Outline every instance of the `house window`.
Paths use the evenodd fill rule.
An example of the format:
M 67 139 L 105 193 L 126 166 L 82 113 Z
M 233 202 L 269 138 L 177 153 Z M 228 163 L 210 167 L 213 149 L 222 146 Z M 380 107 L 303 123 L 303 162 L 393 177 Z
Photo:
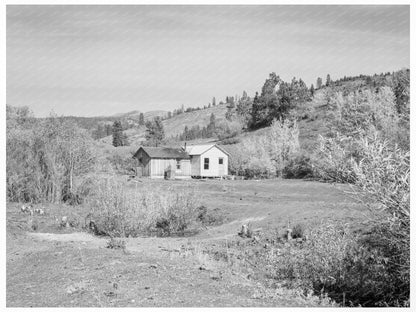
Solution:
M 204 170 L 208 170 L 209 168 L 209 158 L 204 158 Z
M 182 169 L 181 168 L 180 160 L 177 160 L 176 163 L 176 169 L 178 170 Z
M 223 158 L 219 158 L 219 165 L 222 165 L 223 163 Z

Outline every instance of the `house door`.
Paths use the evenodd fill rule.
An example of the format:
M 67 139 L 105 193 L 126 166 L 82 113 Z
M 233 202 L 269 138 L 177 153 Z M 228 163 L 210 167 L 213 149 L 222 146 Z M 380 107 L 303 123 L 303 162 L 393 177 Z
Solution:
M 224 160 L 223 158 L 219 158 L 218 169 L 219 167 L 218 175 L 220 176 L 224 176 L 225 174 L 224 164 Z

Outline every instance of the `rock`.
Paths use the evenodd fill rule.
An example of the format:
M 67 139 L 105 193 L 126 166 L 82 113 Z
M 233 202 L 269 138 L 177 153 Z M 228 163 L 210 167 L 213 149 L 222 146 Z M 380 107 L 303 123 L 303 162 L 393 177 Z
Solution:
M 242 225 L 242 228 L 241 231 L 237 234 L 242 237 L 247 237 L 248 231 L 247 225 L 243 224 L 245 225 Z
M 292 229 L 288 228 L 287 231 L 287 239 L 288 241 L 292 240 Z
M 112 291 L 107 291 L 103 293 L 105 294 L 104 295 L 108 297 L 114 297 L 118 295 L 114 292 Z

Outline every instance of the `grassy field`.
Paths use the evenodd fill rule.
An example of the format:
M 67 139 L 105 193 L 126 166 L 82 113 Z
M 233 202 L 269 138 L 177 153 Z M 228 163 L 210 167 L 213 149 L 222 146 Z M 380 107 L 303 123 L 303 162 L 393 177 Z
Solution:
M 225 218 L 220 226 L 207 227 L 196 235 L 187 237 L 148 237 L 126 238 L 126 249 L 107 249 L 108 238 L 96 237 L 83 230 L 83 220 L 88 212 L 88 207 L 76 206 L 43 205 L 46 215 L 32 217 L 21 212 L 19 203 L 7 203 L 7 307 L 49 306 L 59 307 L 80 306 L 105 306 L 109 307 L 136 306 L 322 306 L 332 305 L 329 301 L 271 284 L 260 267 L 241 258 L 235 246 L 244 246 L 244 252 L 264 252 L 266 246 L 263 241 L 255 242 L 241 238 L 237 234 L 243 224 L 250 223 L 252 227 L 262 233 L 284 233 L 288 222 L 294 224 L 301 223 L 306 229 L 329 219 L 354 224 L 364 219 L 364 209 L 343 193 L 347 186 L 295 180 L 232 181 L 204 180 L 181 181 L 143 180 L 139 182 L 129 181 L 126 186 L 138 190 L 149 185 L 161 188 L 189 187 L 199 194 L 201 203 L 210 210 L 218 209 Z M 59 221 L 64 215 L 79 222 L 70 228 L 59 228 Z

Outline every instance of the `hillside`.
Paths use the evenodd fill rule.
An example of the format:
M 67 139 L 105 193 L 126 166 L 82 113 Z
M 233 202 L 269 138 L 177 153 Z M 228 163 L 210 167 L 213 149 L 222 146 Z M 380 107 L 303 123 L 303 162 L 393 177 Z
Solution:
M 184 130 L 185 126 L 191 127 L 198 125 L 202 127 L 209 125 L 211 114 L 215 114 L 216 120 L 225 120 L 226 106 L 225 104 L 219 105 L 204 109 L 187 112 L 174 116 L 171 118 L 163 120 L 163 124 L 166 137 L 171 138 L 182 133 Z M 145 135 L 146 127 L 142 126 L 136 126 L 126 130 L 124 132 L 127 136 L 130 145 L 139 146 L 145 139 Z M 144 112 L 145 120 L 150 120 L 157 116 L 163 115 L 164 111 L 152 111 L 145 113 Z M 112 144 L 112 136 L 110 135 L 99 140 L 101 143 Z M 126 118 L 133 118 L 137 115 L 134 111 L 126 114 L 118 114 Z M 212 141 L 212 139 L 205 139 L 204 142 L 208 141 Z
M 201 127 L 207 126 L 209 123 L 211 114 L 215 114 L 216 120 L 225 120 L 225 114 L 227 109 L 225 103 L 220 105 L 214 106 L 209 108 L 198 110 L 177 115 L 169 119 L 163 121 L 163 125 L 165 130 L 166 137 L 173 137 L 183 132 L 185 127 L 192 128 L 190 127 L 198 125 Z
M 383 74 L 371 76 L 362 75 L 354 77 L 346 77 L 332 82 L 331 86 L 328 87 L 324 86 L 314 91 L 314 100 L 305 102 L 296 110 L 300 117 L 304 112 L 313 111 L 313 114 L 307 113 L 298 121 L 299 133 L 299 139 L 302 149 L 306 151 L 312 151 L 316 144 L 318 136 L 327 134 L 330 129 L 330 124 L 327 119 L 327 105 L 323 105 L 322 98 L 328 97 L 327 93 L 342 92 L 343 94 L 368 89 L 373 90 L 385 86 L 393 86 L 394 73 Z M 226 120 L 225 116 L 227 109 L 226 104 L 221 104 L 216 106 L 175 115 L 171 118 L 162 121 L 168 145 L 183 144 L 183 141 L 179 142 L 175 142 L 175 137 L 183 133 L 185 126 L 190 129 L 194 126 L 204 127 L 209 124 L 211 114 L 214 114 L 217 122 Z M 145 135 L 146 127 L 135 126 L 124 131 L 128 138 L 130 146 L 139 146 L 145 139 Z M 245 138 L 260 135 L 269 130 L 268 127 L 262 127 L 256 130 L 242 132 L 234 138 L 235 142 L 240 141 Z M 222 143 L 214 137 L 202 139 L 187 140 L 188 143 L 193 144 L 212 142 Z M 144 113 L 146 121 L 157 116 L 163 116 L 168 113 L 160 110 Z M 139 116 L 140 112 L 135 111 L 124 114 L 116 115 L 125 119 L 134 119 Z M 99 140 L 107 144 L 112 144 L 112 137 L 108 136 Z

